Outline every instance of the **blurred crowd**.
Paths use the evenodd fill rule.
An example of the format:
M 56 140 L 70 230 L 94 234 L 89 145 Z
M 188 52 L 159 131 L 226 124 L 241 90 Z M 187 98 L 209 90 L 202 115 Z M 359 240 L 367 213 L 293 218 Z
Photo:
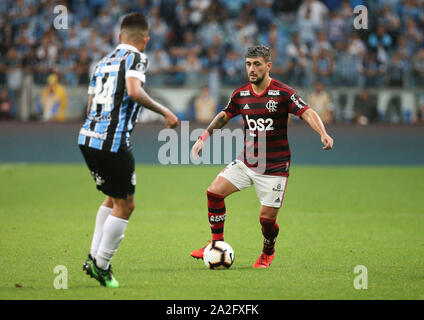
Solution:
M 150 61 L 148 82 L 152 85 L 209 87 L 213 94 L 223 85 L 233 86 L 245 82 L 244 55 L 246 47 L 259 43 L 270 46 L 273 51 L 273 66 L 272 75 L 293 86 L 312 88 L 318 79 L 326 87 L 388 87 L 416 88 L 424 85 L 424 0 L 213 0 L 70 0 L 66 1 L 50 0 L 1 0 L 0 8 L 0 88 L 7 88 L 6 94 L 12 102 L 24 81 L 25 75 L 30 75 L 35 84 L 46 84 L 50 73 L 58 74 L 61 83 L 66 86 L 87 85 L 93 64 L 118 44 L 120 18 L 126 13 L 136 11 L 147 14 L 150 25 L 150 40 L 146 49 Z M 368 29 L 354 29 L 353 24 L 356 15 L 352 8 L 364 4 L 368 10 Z M 53 22 L 57 15 L 53 9 L 60 4 L 67 8 L 68 29 L 54 29 Z

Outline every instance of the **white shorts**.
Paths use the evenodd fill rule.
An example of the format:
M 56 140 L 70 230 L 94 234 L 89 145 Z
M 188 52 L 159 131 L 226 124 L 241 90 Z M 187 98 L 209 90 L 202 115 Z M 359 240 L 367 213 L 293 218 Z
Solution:
M 288 177 L 284 176 L 275 176 L 260 174 L 255 172 L 249 168 L 240 160 L 235 160 L 222 170 L 219 176 L 223 177 L 231 182 L 237 189 L 242 190 L 254 184 L 256 192 L 261 204 L 268 207 L 281 208 L 287 184 Z

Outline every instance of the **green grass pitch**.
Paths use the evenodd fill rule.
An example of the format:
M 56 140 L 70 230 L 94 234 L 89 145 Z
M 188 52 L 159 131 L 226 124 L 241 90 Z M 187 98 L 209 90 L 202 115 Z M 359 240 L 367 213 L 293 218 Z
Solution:
M 259 205 L 253 188 L 235 194 L 226 199 L 227 219 L 225 226 L 225 239 L 235 249 L 235 261 L 230 270 L 208 270 L 203 263 L 190 257 L 189 252 L 202 246 L 211 237 L 207 219 L 205 190 L 222 167 L 214 166 L 137 166 L 136 207 L 119 250 L 112 261 L 115 273 L 121 287 L 117 289 L 105 289 L 82 272 L 82 263 L 88 254 L 96 211 L 104 196 L 96 190 L 84 165 L 14 165 L 2 164 L 0 168 L 0 299 L 158 299 L 167 300 L 192 299 L 196 300 L 229 299 L 243 300 L 258 299 L 274 300 L 287 299 L 424 299 L 424 167 L 324 167 L 293 166 L 283 207 L 278 218 L 280 231 L 276 246 L 276 255 L 271 268 L 258 270 L 251 267 L 261 251 L 262 239 L 258 216 Z M 56 275 L 53 271 L 56 265 L 66 266 L 68 273 L 68 290 L 56 290 L 53 285 Z M 354 267 L 363 264 L 368 270 L 368 289 L 354 289 Z

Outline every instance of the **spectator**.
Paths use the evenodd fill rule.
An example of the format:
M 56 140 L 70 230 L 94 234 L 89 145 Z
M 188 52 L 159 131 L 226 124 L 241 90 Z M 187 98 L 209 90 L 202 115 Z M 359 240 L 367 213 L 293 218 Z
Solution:
M 359 35 L 355 32 L 354 32 L 350 35 L 349 40 L 349 44 L 348 51 L 349 53 L 362 59 L 363 55 L 364 57 L 367 52 L 367 49 L 365 43 L 360 39 Z
M 368 38 L 368 45 L 369 49 L 375 53 L 379 62 L 383 64 L 387 62 L 387 57 L 391 52 L 393 42 L 392 38 L 383 25 L 379 24 L 377 27 L 376 32 L 371 33 Z
M 412 70 L 414 79 L 414 83 L 415 85 L 420 87 L 424 87 L 424 48 L 421 48 L 413 59 L 412 66 Z
M 335 70 L 336 84 L 342 86 L 358 86 L 360 82 L 359 81 L 359 73 L 361 61 L 361 56 L 352 54 L 349 50 L 349 45 L 347 41 L 343 41 L 335 45 L 337 46 L 335 65 L 336 66 Z
M 90 72 L 91 60 L 88 55 L 87 49 L 84 49 L 84 48 L 79 50 L 79 54 L 75 67 L 75 72 L 78 80 L 78 84 L 83 85 L 88 85 L 90 76 Z
M 30 49 L 29 53 L 23 57 L 22 61 L 22 65 L 25 73 L 29 74 L 33 74 L 37 72 L 38 72 L 38 66 L 40 62 L 39 58 L 37 56 L 36 51 L 36 47 L 35 45 L 30 48 Z
M 288 73 L 291 74 L 290 81 L 294 85 L 307 86 L 308 82 L 308 49 L 306 45 L 300 43 L 299 38 L 297 32 L 292 35 L 291 41 L 286 48 L 286 53 L 288 60 L 286 68 Z
M 185 53 L 183 49 L 179 47 L 173 47 L 169 49 L 170 66 L 168 68 L 170 76 L 168 79 L 170 85 L 181 85 L 184 83 L 185 79 L 184 69 L 183 69 L 182 65 L 185 59 L 184 58 L 184 53 Z
M 414 19 L 408 19 L 406 23 L 406 30 L 404 34 L 406 39 L 406 44 L 410 51 L 414 53 L 423 45 L 424 36 L 423 38 L 423 32 L 419 30 L 416 23 Z
M 100 11 L 99 15 L 96 20 L 95 26 L 98 33 L 101 34 L 107 34 L 113 27 L 115 23 L 113 20 L 113 16 L 110 14 L 108 9 L 104 7 L 100 9 Z
M 23 80 L 23 74 L 22 61 L 19 57 L 16 49 L 12 46 L 7 53 L 5 64 L 5 68 L 7 77 L 7 86 L 10 98 L 12 102 L 13 108 L 16 108 L 18 101 L 18 95 L 21 89 L 22 84 Z
M 39 100 L 38 113 L 43 121 L 65 121 L 66 117 L 66 113 L 68 101 L 66 90 L 63 86 L 59 84 L 58 80 L 58 76 L 55 74 L 50 74 L 47 81 L 48 82 L 47 86 L 42 90 Z
M 375 95 L 370 94 L 365 88 L 360 94 L 360 95 L 355 97 L 354 104 L 354 117 L 356 122 L 361 125 L 366 125 L 370 123 L 378 121 L 377 99 Z
M 383 76 L 386 70 L 385 66 L 380 63 L 376 58 L 375 54 L 372 53 L 365 56 L 359 70 L 361 75 L 361 87 L 363 88 L 371 86 L 377 87 L 381 87 L 383 84 Z
M 402 0 L 402 4 L 400 8 L 400 13 L 401 19 L 404 23 L 405 22 L 411 19 L 415 21 L 419 21 L 420 17 L 421 15 L 422 17 L 422 8 L 418 7 L 421 5 L 414 3 L 417 1 L 413 0 Z M 405 28 L 405 23 L 404 26 Z
M 388 78 L 388 86 L 402 87 L 404 84 L 407 73 L 407 66 L 405 61 L 401 59 L 400 53 L 395 51 L 396 52 L 393 52 L 392 58 L 389 65 L 387 70 L 388 70 L 387 74 Z
M 190 22 L 194 25 L 196 29 L 200 25 L 203 20 L 205 12 L 206 12 L 210 5 L 211 1 L 212 0 L 189 0 L 190 14 Z
M 258 27 L 260 32 L 262 32 L 269 29 L 269 25 L 273 22 L 274 18 L 274 14 L 272 9 L 273 1 L 274 0 L 257 0 L 255 6 L 254 10 L 255 12 L 256 24 Z
M 242 80 L 241 75 L 243 71 L 244 67 L 243 60 L 241 56 L 237 51 L 233 50 L 229 50 L 226 54 L 223 63 L 222 67 L 223 71 L 222 70 L 223 76 L 223 83 L 227 85 L 234 85 L 239 84 Z
M 8 92 L 7 89 L 3 89 L 1 90 L 0 101 L 0 120 L 5 120 L 12 119 L 12 103 L 8 96 Z
M 216 37 L 218 37 L 222 39 L 224 35 L 222 27 L 220 25 L 215 17 L 211 15 L 207 15 L 206 17 L 206 21 L 200 27 L 198 31 L 198 33 L 200 40 L 204 47 L 208 48 L 214 45 L 214 40 L 215 42 Z
M 187 51 L 187 53 L 190 52 L 194 54 L 199 55 L 201 51 L 202 47 L 201 46 L 197 40 L 195 34 L 191 31 L 189 30 L 185 32 L 183 36 L 184 42 L 184 47 Z
M 148 48 L 153 50 L 158 49 L 164 48 L 167 41 L 168 35 L 169 30 L 167 24 L 161 18 L 159 14 L 159 9 L 156 7 L 152 7 L 148 16 L 149 18 L 149 24 L 150 28 L 149 35 L 151 39 L 148 43 Z
M 321 118 L 324 124 L 328 124 L 333 122 L 333 111 L 334 107 L 331 101 L 330 96 L 324 89 L 324 85 L 321 81 L 316 82 L 314 88 L 316 89 L 308 95 L 308 102 L 311 107 L 316 111 Z
M 150 55 L 148 71 L 149 75 L 149 84 L 156 85 L 162 85 L 168 82 L 166 78 L 169 76 L 169 69 L 171 65 L 170 58 L 165 50 L 157 49 Z
M 360 65 L 361 75 L 361 85 L 379 86 L 385 84 L 407 87 L 415 81 L 417 85 L 422 86 L 421 60 L 419 51 L 424 45 L 424 18 L 420 0 L 380 0 L 376 1 L 348 0 L 287 0 L 283 1 L 267 0 L 133 0 L 78 0 L 57 2 L 67 6 L 70 28 L 66 30 L 55 30 L 52 25 L 55 15 L 51 9 L 51 1 L 16 0 L 0 1 L 0 85 L 7 86 L 8 79 L 18 79 L 23 67 L 26 74 L 32 73 L 36 84 L 45 84 L 49 74 L 55 72 L 61 74 L 61 79 L 65 85 L 86 85 L 88 78 L 87 67 L 118 41 L 119 21 L 123 13 L 136 10 L 149 15 L 151 27 L 148 49 L 152 68 L 148 71 L 155 74 L 148 83 L 178 85 L 203 85 L 205 77 L 209 77 L 211 93 L 217 100 L 215 82 L 218 89 L 221 79 L 227 84 L 238 81 L 236 75 L 230 76 L 239 67 L 233 59 L 234 51 L 239 56 L 244 54 L 246 48 L 256 43 L 262 43 L 273 48 L 273 73 L 288 83 L 305 87 L 321 76 L 326 85 L 343 86 L 356 85 L 355 71 Z M 362 32 L 350 34 L 352 30 L 353 7 L 358 4 L 366 4 L 371 18 L 370 25 L 377 24 L 369 36 Z M 333 52 L 335 65 L 333 75 L 338 81 L 329 81 L 321 73 L 331 65 L 331 58 L 319 56 L 323 50 Z M 18 89 L 8 92 L 13 105 Z M 14 58 L 8 59 L 10 47 L 15 50 Z M 188 67 L 187 60 L 193 60 L 194 72 Z M 202 72 L 197 72 L 199 59 L 202 66 Z M 293 29 L 298 33 L 289 42 Z M 21 81 L 13 81 L 20 88 Z M 343 42 L 347 40 L 349 44 L 347 49 Z M 376 57 L 368 57 L 368 51 Z M 160 66 L 154 66 L 154 58 Z
M 311 10 L 309 7 L 306 9 L 305 16 L 303 19 L 298 19 L 297 22 L 297 26 L 298 34 L 300 42 L 305 44 L 310 48 L 313 46 L 316 40 L 316 32 L 318 31 L 319 25 L 312 18 Z
M 328 8 L 321 2 L 317 0 L 304 0 L 302 4 L 300 6 L 297 12 L 298 21 L 299 19 L 303 19 L 306 17 L 306 13 L 309 9 L 311 13 L 311 18 L 313 22 L 317 25 L 323 25 L 328 15 Z
M 185 80 L 185 84 L 189 86 L 193 86 L 197 84 L 202 70 L 202 66 L 200 61 L 196 53 L 194 52 L 189 52 L 185 57 L 185 58 L 181 65 L 184 73 L 186 74 Z
M 327 27 L 328 39 L 331 44 L 344 40 L 348 35 L 350 32 L 351 24 L 350 26 L 349 21 L 344 20 L 342 16 L 339 11 L 335 10 L 333 10 L 330 15 L 330 18 Z
M 334 50 L 328 39 L 327 33 L 323 30 L 319 30 L 317 33 L 317 38 L 313 46 L 312 51 L 312 55 L 315 56 L 319 54 L 321 50 L 330 51 Z
M 77 67 L 76 66 L 76 62 L 72 58 L 71 51 L 67 50 L 64 50 L 62 54 L 60 56 L 58 63 L 61 67 L 60 66 L 60 70 L 63 75 L 63 81 L 65 85 L 77 85 L 78 83 L 78 76 L 76 72 Z
M 418 96 L 417 98 L 418 102 L 418 111 L 417 122 L 423 124 L 424 124 L 424 92 L 421 92 Z
M 394 11 L 390 5 L 391 4 L 385 4 L 381 12 L 381 14 L 377 19 L 378 23 L 382 25 L 388 32 L 390 34 L 396 37 L 400 34 L 400 27 L 401 29 L 400 19 L 398 15 L 395 10 Z
M 217 109 L 217 104 L 215 99 L 210 95 L 210 91 L 208 87 L 204 87 L 201 91 L 200 96 L 196 98 L 194 102 L 194 106 L 196 121 L 200 123 L 205 123 L 203 124 L 209 123 L 215 117 Z
M 334 57 L 332 52 L 328 50 L 321 49 L 316 56 L 313 57 L 313 69 L 315 77 L 321 80 L 326 86 L 330 86 L 333 84 L 334 62 Z
M 338 10 L 342 18 L 351 25 L 352 25 L 352 16 L 353 9 L 351 5 L 351 1 L 349 0 L 342 0 L 340 6 L 340 7 Z

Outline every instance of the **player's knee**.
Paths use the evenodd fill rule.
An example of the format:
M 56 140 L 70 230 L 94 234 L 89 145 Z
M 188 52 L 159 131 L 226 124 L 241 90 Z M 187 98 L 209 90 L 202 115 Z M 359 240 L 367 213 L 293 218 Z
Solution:
M 127 210 L 130 215 L 134 210 L 135 208 L 135 203 L 132 199 L 132 201 L 128 201 L 127 204 Z
M 214 188 L 212 185 L 207 189 L 206 193 L 208 198 L 212 196 L 218 196 L 224 198 L 225 198 L 225 194 L 218 189 Z
M 271 219 L 276 219 L 278 215 L 279 209 L 280 208 L 275 208 L 271 207 L 261 206 L 260 213 L 260 218 Z

